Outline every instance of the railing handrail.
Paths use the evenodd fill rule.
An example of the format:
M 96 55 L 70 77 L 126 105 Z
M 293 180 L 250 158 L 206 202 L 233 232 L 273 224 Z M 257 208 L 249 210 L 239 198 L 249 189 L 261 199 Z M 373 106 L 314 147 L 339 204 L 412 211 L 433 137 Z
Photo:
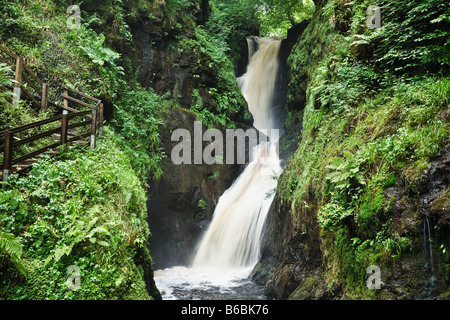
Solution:
M 17 127 L 5 130 L 6 133 L 8 131 L 14 134 L 17 133 L 24 131 L 40 126 L 51 123 L 57 121 L 61 119 L 62 115 L 59 115 L 54 117 L 42 120 L 24 125 Z
M 17 55 L 16 54 L 5 47 L 4 46 L 0 46 L 0 51 L 4 52 L 5 53 L 11 57 L 12 59 L 16 59 L 17 57 Z
M 39 103 L 32 95 L 29 91 L 23 88 L 24 92 L 34 103 L 43 107 L 44 103 L 46 106 L 45 100 L 43 96 L 47 96 L 46 87 L 44 83 L 31 69 L 26 63 L 23 63 L 24 59 L 6 48 L 0 45 L 0 53 L 4 53 L 14 61 L 10 61 L 6 58 L 0 59 L 0 61 L 7 63 L 16 74 L 16 81 L 21 83 L 15 83 L 14 86 L 18 87 L 22 87 L 22 83 L 27 83 L 30 87 L 34 89 L 44 102 Z M 37 82 L 37 85 L 30 80 L 32 79 Z M 21 77 L 17 77 L 19 72 L 20 76 Z M 41 89 L 37 86 L 41 86 Z
M 62 117 L 62 115 L 57 116 L 39 121 L 11 129 L 5 130 L 3 131 L 9 131 L 12 133 L 17 133 L 37 127 L 54 122 L 59 121 Z M 77 112 L 76 112 L 68 114 L 69 118 L 88 115 L 89 114 L 91 114 L 91 110 L 87 110 L 89 111 Z
M 43 85 L 43 81 L 35 74 L 27 64 L 24 64 L 23 67 L 33 79 L 41 85 Z M 21 57 L 3 46 L 0 46 L 0 52 L 4 52 L 5 53 L 14 60 L 18 59 L 16 58 L 21 58 Z
M 93 150 L 95 146 L 95 138 L 98 126 L 96 114 L 99 110 L 95 107 L 94 109 L 75 113 L 64 114 L 40 121 L 0 132 L 5 136 L 5 143 L 3 149 L 4 155 L 3 164 L 0 164 L 0 170 L 4 171 L 3 176 L 3 180 L 6 180 L 7 176 L 11 170 L 12 166 L 33 157 L 46 151 L 66 144 L 72 141 L 90 136 L 91 136 L 90 146 Z M 13 157 L 13 151 L 15 147 L 49 136 L 60 132 L 61 136 L 60 141 L 49 145 L 16 158 Z M 13 141 L 13 135 L 34 128 L 47 124 L 53 123 L 61 121 L 60 126 L 30 136 L 21 140 Z M 70 140 L 68 138 L 67 140 L 68 130 L 87 125 L 90 126 L 89 132 L 74 136 Z M 81 122 L 75 123 L 69 125 L 69 119 L 77 117 L 86 117 L 91 114 L 90 120 L 86 120 Z M 7 143 L 6 139 L 10 139 Z M 5 174 L 5 169 L 7 170 L 6 175 Z
M 101 102 L 101 100 L 86 94 L 72 88 L 68 87 L 64 85 L 63 84 L 62 88 L 68 91 L 70 91 L 74 93 L 92 101 L 96 103 L 97 104 Z
M 101 100 L 74 89 L 67 86 L 60 86 L 64 89 L 63 100 L 63 105 L 59 105 L 52 101 L 48 100 L 48 92 L 46 84 L 24 63 L 22 58 L 0 45 L 0 53 L 5 53 L 11 58 L 16 60 L 15 68 L 16 78 L 14 85 L 14 92 L 19 92 L 19 100 L 21 89 L 34 103 L 39 104 L 36 97 L 27 90 L 21 86 L 23 81 L 29 84 L 38 94 L 41 98 L 41 109 L 46 109 L 48 103 L 63 110 L 63 114 L 17 127 L 0 131 L 0 139 L 4 139 L 4 144 L 0 148 L 0 152 L 4 153 L 3 164 L 0 164 L 0 168 L 3 172 L 3 180 L 6 181 L 7 177 L 11 171 L 13 165 L 32 158 L 49 150 L 76 140 L 88 137 L 90 136 L 90 145 L 93 150 L 95 146 L 97 133 L 101 138 L 103 129 L 103 104 Z M 44 138 L 57 133 L 61 133 L 60 141 L 16 158 L 13 157 L 14 148 L 18 146 Z M 13 141 L 13 136 L 18 133 L 58 121 L 62 122 L 60 126 L 32 135 L 20 140 Z M 89 125 L 89 132 L 74 136 L 68 139 L 68 130 Z M 82 111 L 69 107 L 69 102 L 76 104 L 76 105 L 89 108 L 89 110 Z M 84 117 L 89 120 L 69 124 L 69 120 L 76 117 Z M 32 82 L 28 76 L 24 75 L 24 71 L 42 87 L 41 91 L 37 85 Z M 80 99 L 86 99 L 96 104 L 94 106 Z M 9 61 L 0 55 L 1 61 Z M 78 98 L 72 97 L 70 93 L 80 96 Z

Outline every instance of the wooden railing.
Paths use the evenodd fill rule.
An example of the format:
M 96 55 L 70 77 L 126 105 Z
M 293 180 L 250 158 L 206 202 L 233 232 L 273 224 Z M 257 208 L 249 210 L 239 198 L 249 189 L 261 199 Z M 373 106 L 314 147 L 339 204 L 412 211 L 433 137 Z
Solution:
M 66 86 L 63 86 L 64 92 L 62 95 L 63 99 L 63 105 L 59 107 L 63 109 L 63 114 L 71 112 L 79 112 L 79 110 L 75 108 L 71 108 L 69 104 L 74 104 L 79 107 L 86 107 L 92 109 L 98 109 L 98 132 L 99 136 L 103 136 L 103 123 L 104 117 L 103 115 L 104 111 L 104 107 L 102 101 L 98 99 Z M 88 102 L 95 103 L 93 105 Z
M 99 124 L 98 118 L 99 108 L 97 106 L 91 110 L 79 112 L 68 113 L 40 121 L 4 131 L 0 133 L 4 140 L 4 144 L 0 151 L 3 152 L 3 163 L 0 167 L 3 173 L 2 181 L 6 181 L 11 172 L 20 170 L 20 165 L 28 167 L 25 162 L 50 150 L 54 150 L 61 146 L 67 147 L 70 143 L 90 137 L 89 144 L 93 150 L 95 147 Z M 48 137 L 55 137 L 59 136 L 58 140 L 23 155 L 17 156 L 15 154 L 19 147 L 32 142 Z M 25 138 L 19 139 L 14 139 L 20 134 L 32 129 L 39 128 L 45 125 L 50 125 L 55 123 L 56 126 L 39 133 L 33 134 Z M 89 128 L 87 132 L 83 133 L 77 133 L 74 129 L 85 126 Z M 83 121 L 73 119 L 81 117 Z M 16 170 L 12 169 L 16 164 Z M 69 129 L 71 134 L 69 135 Z
M 22 171 L 21 168 L 28 168 L 34 157 L 44 154 L 52 150 L 56 154 L 59 147 L 66 147 L 72 143 L 81 141 L 89 137 L 89 144 L 94 150 L 97 136 L 101 137 L 103 133 L 103 102 L 98 99 L 66 86 L 61 86 L 64 91 L 62 95 L 63 101 L 62 105 L 48 100 L 48 93 L 47 86 L 23 63 L 23 59 L 6 49 L 0 46 L 0 61 L 8 63 L 8 59 L 4 57 L 5 53 L 10 58 L 16 58 L 14 93 L 13 103 L 17 103 L 23 91 L 33 103 L 40 105 L 43 111 L 50 104 L 62 109 L 62 114 L 54 117 L 14 128 L 5 130 L 0 132 L 0 142 L 4 140 L 3 147 L 0 143 L 0 154 L 3 154 L 3 162 L 0 166 L 3 181 L 7 180 L 8 176 L 15 171 Z M 26 154 L 18 154 L 20 147 L 48 137 L 53 137 L 52 142 L 38 147 L 31 151 L 27 150 Z M 22 86 L 23 80 L 35 90 L 41 101 L 37 100 L 35 96 Z M 87 132 L 81 133 L 77 132 L 83 127 L 88 127 Z M 42 127 L 47 128 L 41 132 Z M 42 86 L 40 89 L 36 83 Z M 81 120 L 74 119 L 81 118 Z
M 7 49 L 0 46 L 0 62 L 10 65 L 15 73 L 15 80 L 13 86 L 13 98 L 12 103 L 17 105 L 21 99 L 22 93 L 27 96 L 28 99 L 42 110 L 45 110 L 49 104 L 57 105 L 56 103 L 48 100 L 48 86 L 32 71 L 28 65 L 24 63 L 24 59 Z

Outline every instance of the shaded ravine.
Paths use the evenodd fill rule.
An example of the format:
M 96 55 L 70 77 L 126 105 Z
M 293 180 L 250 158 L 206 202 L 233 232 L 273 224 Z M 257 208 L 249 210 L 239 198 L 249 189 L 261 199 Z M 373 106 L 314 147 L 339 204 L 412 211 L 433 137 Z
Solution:
M 246 73 L 237 80 L 254 119 L 254 127 L 260 132 L 268 136 L 268 141 L 263 141 L 251 151 L 250 162 L 234 183 L 221 197 L 216 207 L 212 221 L 200 242 L 189 266 L 181 266 L 155 271 L 155 281 L 164 299 L 203 300 L 264 299 L 264 288 L 253 283 L 250 279 L 250 273 L 258 261 L 260 254 L 260 247 L 267 215 L 275 194 L 277 178 L 282 172 L 278 151 L 278 146 L 281 128 L 277 128 L 277 115 L 273 109 L 279 61 L 279 56 L 281 40 L 265 38 L 260 39 L 250 38 L 249 43 L 250 60 Z M 253 50 L 255 41 L 259 42 L 257 48 Z

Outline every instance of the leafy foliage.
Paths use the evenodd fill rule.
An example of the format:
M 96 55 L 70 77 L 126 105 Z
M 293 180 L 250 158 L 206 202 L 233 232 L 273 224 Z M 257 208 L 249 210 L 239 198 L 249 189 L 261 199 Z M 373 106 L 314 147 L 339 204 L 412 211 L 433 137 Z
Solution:
M 423 73 L 428 72 L 448 72 L 450 61 L 450 9 L 447 2 L 443 0 L 417 1 L 409 1 L 408 3 L 398 0 L 383 1 L 382 11 L 383 13 L 383 26 L 378 36 L 378 44 L 376 48 L 376 56 L 379 62 L 388 69 L 397 72 L 416 73 L 419 71 Z
M 294 221 L 306 221 L 311 217 L 304 214 L 314 205 L 321 230 L 322 245 L 329 259 L 324 276 L 331 280 L 339 279 L 346 297 L 378 297 L 376 293 L 366 291 L 364 271 L 360 265 L 388 265 L 410 253 L 414 245 L 411 234 L 399 234 L 393 225 L 392 204 L 388 191 L 389 187 L 404 188 L 406 196 L 400 201 L 417 201 L 416 197 L 426 192 L 427 184 L 423 177 L 425 171 L 435 155 L 447 145 L 450 132 L 448 112 L 450 91 L 446 63 L 439 53 L 447 50 L 447 37 L 444 31 L 446 12 L 442 1 L 414 1 L 405 6 L 394 0 L 384 1 L 381 6 L 383 21 L 381 29 L 368 29 L 366 24 L 369 1 L 328 1 L 316 15 L 295 46 L 288 60 L 292 70 L 287 106 L 292 114 L 288 124 L 295 131 L 294 113 L 301 122 L 302 131 L 298 148 L 280 179 L 278 190 L 284 206 L 290 206 Z M 428 56 L 431 51 L 435 60 Z
M 199 112 L 201 116 L 214 122 L 219 122 L 222 126 L 231 127 L 235 126 L 233 121 L 238 119 L 242 115 L 246 114 L 246 104 L 237 84 L 233 70 L 233 65 L 227 53 L 229 49 L 227 43 L 218 35 L 200 26 L 195 28 L 194 38 L 189 38 L 185 37 L 180 40 L 180 48 L 178 49 L 180 53 L 189 52 L 194 52 L 197 59 L 197 69 L 201 70 L 205 69 L 214 74 L 217 80 L 213 87 L 208 87 L 208 92 L 214 100 L 214 104 L 210 105 L 206 105 L 199 99 L 198 90 L 193 90 L 193 100 L 198 103 L 193 105 L 193 110 Z
M 346 218 L 353 215 L 353 209 L 345 209 L 340 205 L 336 199 L 333 200 L 326 204 L 319 210 L 318 215 L 318 221 L 321 227 L 325 230 L 332 230 L 338 227 L 342 222 Z
M 28 273 L 28 269 L 22 261 L 22 257 L 23 251 L 22 245 L 14 235 L 10 233 L 2 232 L 0 229 L 0 252 L 4 254 L 8 255 L 18 269 L 22 274 L 27 275 Z
M 284 37 L 287 35 L 287 30 L 293 26 L 311 17 L 315 10 L 315 6 L 313 0 L 300 0 L 302 1 L 294 0 L 258 0 L 256 3 L 261 21 L 261 31 L 263 35 L 268 36 L 275 36 L 273 35 Z
M 258 16 L 258 8 L 255 4 L 255 1 L 244 0 L 211 0 L 212 12 L 210 17 L 205 25 L 211 33 L 226 42 L 229 48 L 225 51 L 234 63 L 236 64 L 241 57 L 242 47 L 245 38 L 252 35 L 258 35 L 260 30 L 260 20 Z
M 132 166 L 143 183 L 145 183 L 151 178 L 158 180 L 162 177 L 161 161 L 164 157 L 160 148 L 160 128 L 163 123 L 164 110 L 168 110 L 168 102 L 164 100 L 150 90 L 145 90 L 141 88 L 136 84 L 137 90 L 133 92 L 129 91 L 124 93 L 117 101 L 115 107 L 115 114 L 112 120 L 112 125 L 119 134 L 115 137 L 123 147 L 130 159 Z
M 79 47 L 82 52 L 95 64 L 101 67 L 104 66 L 105 62 L 107 63 L 115 69 L 117 74 L 123 74 L 123 68 L 117 66 L 116 61 L 121 55 L 108 48 L 104 47 L 105 35 L 101 34 L 97 36 L 94 35 L 81 40 Z
M 241 41 L 247 36 L 253 35 L 286 37 L 289 29 L 295 25 L 311 17 L 315 10 L 315 5 L 313 0 L 290 0 L 286 1 L 276 0 L 212 0 L 213 12 L 212 19 L 220 21 L 219 25 L 225 29 L 226 39 L 234 52 L 237 41 Z
M 12 73 L 10 68 L 4 63 L 0 63 L 0 86 L 4 86 L 9 85 L 12 83 Z M 0 104 L 2 105 L 6 104 L 8 96 L 12 96 L 10 92 L 0 92 Z
M 348 151 L 344 151 L 345 159 L 339 158 L 334 157 L 330 159 L 331 164 L 326 167 L 333 170 L 327 177 L 333 185 L 334 183 L 336 189 L 341 192 L 348 189 L 356 184 L 365 185 L 366 181 L 365 177 L 360 171 L 361 161 Z
M 128 158 L 109 138 L 100 142 L 95 152 L 73 150 L 65 154 L 62 160 L 43 158 L 35 164 L 30 175 L 22 178 L 12 175 L 8 182 L 12 190 L 0 190 L 0 225 L 6 232 L 13 233 L 23 246 L 23 258 L 34 266 L 26 283 L 19 285 L 9 291 L 9 298 L 20 299 L 112 299 L 132 297 L 149 298 L 143 279 L 143 271 L 134 260 L 136 253 L 147 250 L 145 246 L 149 232 L 146 216 L 146 195 L 139 180 L 132 169 Z M 82 271 L 82 287 L 74 292 L 66 286 L 66 269 L 72 265 L 77 265 Z M 19 255 L 19 251 L 8 250 Z M 8 280 L 0 278 L 3 282 Z
M 97 96 L 103 94 L 107 94 L 114 98 L 120 87 L 124 82 L 123 76 L 125 75 L 123 67 L 119 65 L 120 54 L 108 47 L 105 43 L 105 38 L 104 34 L 98 34 L 94 31 L 83 24 L 79 28 L 75 28 L 66 33 L 66 39 L 72 43 L 80 56 L 90 68 L 90 70 L 77 70 L 83 80 L 81 85 L 85 87 L 92 87 L 92 95 Z M 77 86 L 72 83 L 71 86 Z M 67 82 L 70 80 L 64 80 Z

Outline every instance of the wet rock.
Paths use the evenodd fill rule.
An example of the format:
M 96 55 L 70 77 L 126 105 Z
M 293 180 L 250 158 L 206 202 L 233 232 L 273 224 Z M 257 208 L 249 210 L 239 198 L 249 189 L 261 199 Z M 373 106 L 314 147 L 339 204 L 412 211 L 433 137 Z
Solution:
M 259 283 L 265 282 L 266 288 L 266 295 L 271 298 L 280 299 L 287 299 L 291 294 L 299 285 L 302 280 L 318 270 L 322 264 L 322 252 L 320 247 L 319 228 L 316 219 L 315 212 L 310 208 L 301 213 L 291 213 L 289 204 L 282 204 L 278 195 L 276 196 L 268 215 L 265 235 L 262 247 L 262 256 L 260 262 L 253 271 L 252 275 L 252 279 Z
M 426 202 L 429 206 L 428 210 L 430 214 L 438 224 L 446 227 L 450 227 L 450 149 L 450 144 L 436 157 L 435 161 L 430 164 L 429 177 L 429 190 L 427 195 Z
M 289 297 L 290 300 L 317 300 L 330 299 L 331 296 L 330 291 L 326 284 L 320 276 L 316 275 L 312 275 L 312 276 L 304 278 L 300 283 L 300 284 L 295 290 Z

